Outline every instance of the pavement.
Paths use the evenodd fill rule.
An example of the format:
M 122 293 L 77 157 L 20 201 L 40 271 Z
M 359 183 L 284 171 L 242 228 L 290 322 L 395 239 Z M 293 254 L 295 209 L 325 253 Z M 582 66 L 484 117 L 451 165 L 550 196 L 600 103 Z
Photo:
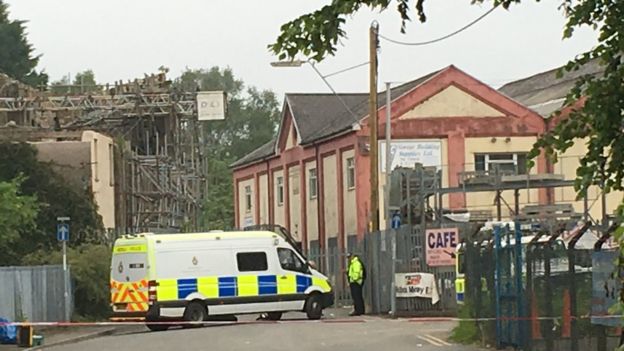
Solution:
M 370 350 L 420 350 L 425 351 L 446 350 L 473 351 L 482 350 L 474 346 L 455 345 L 447 340 L 449 334 L 456 322 L 442 321 L 399 319 L 395 320 L 373 316 L 349 317 L 347 309 L 331 309 L 326 311 L 323 319 L 319 321 L 308 321 L 302 313 L 287 313 L 279 323 L 271 322 L 255 322 L 255 316 L 244 316 L 239 319 L 240 324 L 211 324 L 205 327 L 188 329 L 174 328 L 164 332 L 149 332 L 143 325 L 113 327 L 81 327 L 42 331 L 45 337 L 44 346 L 36 349 L 56 351 L 61 350 L 87 350 L 91 351 L 108 350 L 171 350 L 202 349 L 242 351 L 261 350 L 296 350 L 300 351 L 317 350 L 365 351 Z M 8 346 L 8 349 L 16 350 L 16 346 Z

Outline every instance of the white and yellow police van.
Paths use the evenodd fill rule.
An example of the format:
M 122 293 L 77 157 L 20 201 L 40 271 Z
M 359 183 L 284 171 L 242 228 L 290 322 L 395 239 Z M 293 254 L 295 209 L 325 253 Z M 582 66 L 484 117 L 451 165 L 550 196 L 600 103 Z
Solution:
M 149 234 L 127 235 L 117 240 L 114 245 L 111 267 L 111 302 L 114 319 L 127 319 L 142 318 L 149 322 L 172 320 L 199 322 L 213 316 L 266 313 L 270 319 L 278 320 L 285 311 L 304 311 L 309 319 L 320 319 L 323 309 L 333 304 L 333 294 L 331 286 L 327 278 L 309 265 L 303 257 L 283 237 L 268 231 L 231 232 L 176 234 Z M 147 324 L 151 330 L 167 330 L 167 324 Z

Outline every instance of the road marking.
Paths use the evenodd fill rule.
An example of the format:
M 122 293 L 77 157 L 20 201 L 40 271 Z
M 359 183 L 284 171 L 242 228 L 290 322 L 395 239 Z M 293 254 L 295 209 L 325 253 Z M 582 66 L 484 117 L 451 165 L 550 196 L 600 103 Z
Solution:
M 425 336 L 431 339 L 443 344 L 447 346 L 452 346 L 452 344 L 447 342 L 443 340 L 433 336 L 429 334 L 426 334 Z
M 418 335 L 417 337 L 422 340 L 427 342 L 427 343 L 431 344 L 435 346 L 444 346 L 443 344 L 436 341 L 432 339 L 426 338 L 426 336 L 424 336 Z

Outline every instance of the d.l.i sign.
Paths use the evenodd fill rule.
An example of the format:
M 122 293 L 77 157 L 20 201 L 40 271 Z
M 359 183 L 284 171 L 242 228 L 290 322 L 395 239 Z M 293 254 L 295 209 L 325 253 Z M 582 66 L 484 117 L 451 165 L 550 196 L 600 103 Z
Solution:
M 428 266 L 451 266 L 455 265 L 455 252 L 459 239 L 458 228 L 440 228 L 438 229 L 428 229 L 426 232 L 426 261 Z

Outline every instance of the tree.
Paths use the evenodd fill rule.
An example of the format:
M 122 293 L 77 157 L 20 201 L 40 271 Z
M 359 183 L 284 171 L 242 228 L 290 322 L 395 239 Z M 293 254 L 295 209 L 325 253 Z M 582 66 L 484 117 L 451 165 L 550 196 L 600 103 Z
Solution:
M 31 230 L 35 228 L 38 209 L 38 205 L 35 196 L 28 196 L 21 194 L 21 186 L 23 182 L 23 177 L 19 177 L 7 182 L 0 181 L 0 252 L 4 253 L 0 258 L 0 266 L 9 264 L 15 257 L 10 254 L 12 250 L 11 246 L 16 242 L 20 240 L 22 232 Z
M 623 57 L 624 39 L 624 1 L 561 0 L 561 8 L 568 19 L 563 34 L 564 39 L 571 38 L 576 29 L 588 25 L 596 29 L 599 33 L 598 44 L 591 50 L 581 54 L 567 64 L 562 71 L 575 71 L 591 60 L 597 59 L 606 68 L 602 77 L 584 77 L 578 81 L 575 88 L 568 95 L 564 110 L 569 111 L 569 115 L 563 116 L 555 128 L 544 135 L 535 145 L 531 153 L 533 158 L 542 152 L 555 161 L 557 153 L 564 152 L 576 142 L 587 140 L 588 153 L 580 159 L 575 187 L 581 197 L 591 185 L 601 186 L 605 191 L 624 190 L 624 153 L 620 152 L 624 147 L 624 61 Z M 337 44 L 346 34 L 343 29 L 347 17 L 363 7 L 384 10 L 395 2 L 402 24 L 401 32 L 405 31 L 405 23 L 411 20 L 412 13 L 409 0 L 334 0 L 329 4 L 312 13 L 301 16 L 281 26 L 281 33 L 274 44 L 268 46 L 281 59 L 293 59 L 300 54 L 318 61 L 335 53 Z M 415 0 L 415 14 L 421 22 L 427 21 L 423 5 L 426 0 Z M 493 0 L 495 6 L 501 5 L 506 8 L 521 0 Z M 473 0 L 472 3 L 481 3 L 485 0 Z
M 174 82 L 174 87 L 182 91 L 211 90 L 221 90 L 227 92 L 227 118 L 223 121 L 212 121 L 203 124 L 204 132 L 204 152 L 207 156 L 208 191 L 204 208 L 204 226 L 210 229 L 230 228 L 234 225 L 233 200 L 233 192 L 229 164 L 274 138 L 280 118 L 279 103 L 274 93 L 267 90 L 259 90 L 254 87 L 245 88 L 244 82 L 236 78 L 230 68 L 222 69 L 218 67 L 213 67 L 209 69 L 187 69 Z
M 34 47 L 27 41 L 25 30 L 25 21 L 15 20 L 9 20 L 8 15 L 8 6 L 1 0 L 0 1 L 0 71 L 12 77 L 32 86 L 37 86 L 43 84 L 47 84 L 48 76 L 43 71 L 38 73 L 35 69 L 38 64 L 40 56 L 33 56 Z
M 68 75 L 63 76 L 60 80 L 51 83 L 51 90 L 54 95 L 70 95 L 83 94 L 101 91 L 101 88 L 97 84 L 94 73 L 91 69 L 77 73 L 72 83 Z
M 0 181 L 10 181 L 21 175 L 25 178 L 20 182 L 21 193 L 27 196 L 36 197 L 38 205 L 38 214 L 33 228 L 22 227 L 20 231 L 20 238 L 11 245 L 11 250 L 5 254 L 12 260 L 7 264 L 20 264 L 22 256 L 40 249 L 47 250 L 59 248 L 55 235 L 58 216 L 71 216 L 71 238 L 70 245 L 74 246 L 86 243 L 96 243 L 102 241 L 103 225 L 90 191 L 76 190 L 64 180 L 61 176 L 54 172 L 49 164 L 38 161 L 36 149 L 29 144 L 1 143 L 0 148 Z

